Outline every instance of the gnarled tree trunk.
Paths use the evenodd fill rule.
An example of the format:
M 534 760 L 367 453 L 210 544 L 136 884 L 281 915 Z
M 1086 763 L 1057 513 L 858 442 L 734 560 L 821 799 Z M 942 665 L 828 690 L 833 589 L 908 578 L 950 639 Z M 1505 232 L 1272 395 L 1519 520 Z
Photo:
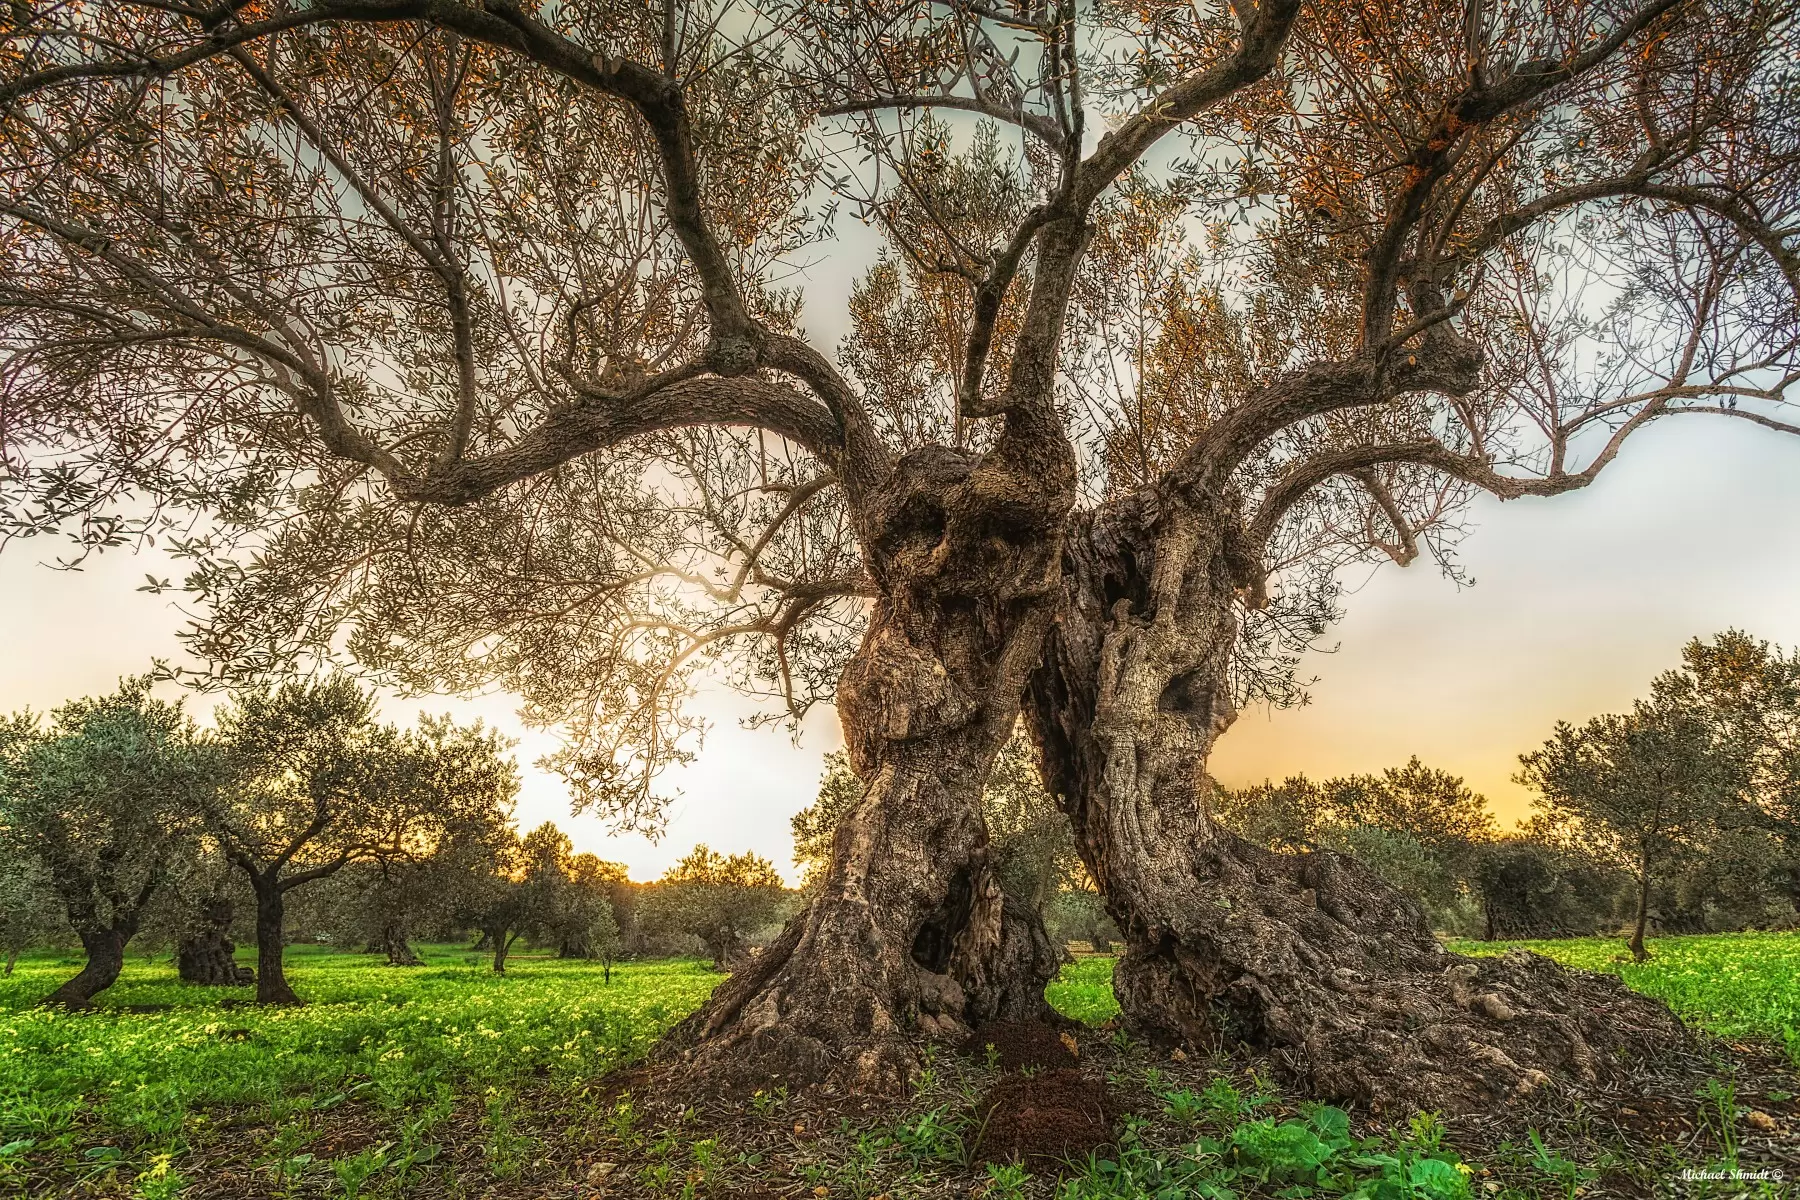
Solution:
M 123 931 L 114 926 L 81 928 L 77 931 L 86 955 L 86 960 L 81 970 L 42 1002 L 46 1005 L 59 1005 L 71 1008 L 85 1008 L 96 995 L 116 982 L 122 971 L 125 947 L 135 929 Z
M 405 926 L 394 922 L 383 925 L 380 938 L 381 948 L 388 966 L 419 966 L 424 965 L 422 960 L 411 946 Z
M 1683 1028 L 1662 1004 L 1629 992 L 1614 978 L 1574 972 L 1525 952 L 1478 960 L 1443 952 L 1414 904 L 1355 861 L 1325 850 L 1283 855 L 1252 845 L 1216 825 L 1207 809 L 1204 769 L 1214 740 L 1232 720 L 1228 673 L 1235 637 L 1234 587 L 1254 575 L 1235 539 L 1237 520 L 1225 503 L 1174 499 L 1153 490 L 1101 509 L 1072 532 L 1065 557 L 1065 604 L 1029 690 L 1027 708 L 1043 751 L 1046 784 L 1072 818 L 1078 847 L 1127 943 L 1114 981 L 1129 1026 L 1158 1040 L 1207 1047 L 1241 1042 L 1266 1050 L 1299 1082 L 1320 1096 L 1372 1105 L 1465 1110 L 1528 1092 L 1553 1079 L 1581 1082 L 1612 1071 L 1622 1055 L 1684 1040 Z
M 192 926 L 178 941 L 176 957 L 179 977 L 184 981 L 205 986 L 247 986 L 254 983 L 255 975 L 252 969 L 238 966 L 234 960 L 235 946 L 227 934 L 235 911 L 232 902 L 225 897 L 213 896 L 198 906 Z
M 691 1045 L 686 1069 L 709 1087 L 747 1090 L 779 1080 L 871 1089 L 896 1089 L 915 1072 L 920 1039 L 960 1040 L 983 1020 L 1048 1018 L 1043 992 L 1061 958 L 1034 913 L 1002 892 L 991 861 L 979 800 L 992 763 L 1011 730 L 1026 671 L 1037 658 L 1051 613 L 1062 516 L 1073 499 L 1072 466 L 1061 432 L 1011 411 L 998 447 L 983 457 L 937 446 L 907 455 L 862 515 L 868 562 L 882 593 L 859 651 L 839 685 L 838 702 L 853 766 L 867 790 L 835 832 L 831 869 L 814 900 L 763 953 L 719 988 L 707 1006 L 674 1039 Z

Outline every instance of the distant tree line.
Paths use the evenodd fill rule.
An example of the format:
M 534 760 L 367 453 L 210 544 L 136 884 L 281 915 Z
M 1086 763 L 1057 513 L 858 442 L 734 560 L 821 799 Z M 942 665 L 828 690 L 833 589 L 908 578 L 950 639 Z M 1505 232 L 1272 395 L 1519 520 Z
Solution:
M 119 978 L 129 945 L 172 948 L 182 979 L 211 986 L 254 985 L 260 1004 L 299 1004 L 284 970 L 284 947 L 298 938 L 363 947 L 402 967 L 420 963 L 412 943 L 421 938 L 472 938 L 500 976 L 520 939 L 563 956 L 599 960 L 609 983 L 613 962 L 627 955 L 706 954 L 724 968 L 787 914 L 788 892 L 769 862 L 754 855 L 720 855 L 701 845 L 655 884 L 632 884 L 622 866 L 574 850 L 568 837 L 551 822 L 520 835 L 512 815 L 520 779 L 504 738 L 491 730 L 427 716 L 407 730 L 378 720 L 373 695 L 342 676 L 234 692 L 205 730 L 178 703 L 159 699 L 148 676 L 128 679 L 111 695 L 70 701 L 43 717 L 26 711 L 0 719 L 0 949 L 9 973 L 20 952 L 36 946 L 79 945 L 84 966 L 45 1002 L 82 1007 Z M 235 938 L 247 934 L 256 946 L 255 970 L 237 964 Z
M 1214 816 L 1244 837 L 1277 849 L 1328 848 L 1352 855 L 1413 898 L 1441 931 L 1490 939 L 1578 937 L 1629 927 L 1629 950 L 1642 959 L 1647 932 L 1684 933 L 1793 925 L 1800 902 L 1800 657 L 1731 630 L 1684 647 L 1682 667 L 1659 675 L 1630 712 L 1597 716 L 1578 726 L 1560 722 L 1541 749 L 1521 756 L 1519 780 L 1538 792 L 1532 817 L 1515 832 L 1501 833 L 1482 798 L 1456 777 L 1413 761 L 1380 774 L 1312 781 L 1302 777 L 1236 790 L 1214 786 Z

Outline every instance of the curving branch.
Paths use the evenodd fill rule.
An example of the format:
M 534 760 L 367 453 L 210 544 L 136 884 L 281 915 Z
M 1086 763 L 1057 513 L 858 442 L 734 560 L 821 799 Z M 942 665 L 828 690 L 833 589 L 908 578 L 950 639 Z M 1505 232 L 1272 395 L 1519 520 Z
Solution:
M 1300 0 L 1261 0 L 1244 20 L 1237 46 L 1227 58 L 1166 88 L 1120 126 L 1102 138 L 1092 154 L 1081 165 L 1076 194 L 1083 209 L 1142 158 L 1155 143 L 1178 126 L 1213 105 L 1263 78 L 1274 66 L 1302 7 Z
M 578 404 L 562 408 L 502 450 L 436 467 L 422 476 L 401 475 L 391 481 L 398 496 L 407 501 L 462 505 L 586 454 L 648 433 L 707 425 L 761 428 L 796 443 L 828 462 L 837 460 L 842 443 L 841 429 L 822 404 L 792 388 L 754 377 L 695 376 L 680 378 L 648 393 L 617 403 Z
M 1368 270 L 1363 293 L 1362 344 L 1372 347 L 1387 340 L 1397 302 L 1403 267 L 1403 247 L 1442 182 L 1455 164 L 1458 150 L 1471 132 L 1544 97 L 1552 90 L 1577 79 L 1612 58 L 1629 41 L 1682 0 L 1650 0 L 1589 49 L 1563 62 L 1523 62 L 1491 85 L 1477 75 L 1463 93 L 1450 102 L 1400 166 L 1406 183 L 1391 200 L 1381 228 L 1367 254 Z

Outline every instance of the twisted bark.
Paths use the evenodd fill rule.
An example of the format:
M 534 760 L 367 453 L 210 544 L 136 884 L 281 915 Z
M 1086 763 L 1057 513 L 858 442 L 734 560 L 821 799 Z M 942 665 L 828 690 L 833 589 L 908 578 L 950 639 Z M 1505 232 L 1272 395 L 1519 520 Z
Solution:
M 178 942 L 176 957 L 179 977 L 185 982 L 218 987 L 247 986 L 254 983 L 254 971 L 238 966 L 234 960 L 235 946 L 228 934 L 235 907 L 228 898 L 213 896 L 198 905 L 191 926 Z
M 1063 517 L 1073 500 L 1072 460 L 1064 440 L 1031 414 L 1012 411 L 997 448 L 982 456 L 931 446 L 905 457 L 861 515 L 870 566 L 882 592 L 861 647 L 839 685 L 838 702 L 853 767 L 867 785 L 861 801 L 836 829 L 831 867 L 818 895 L 769 948 L 719 988 L 705 1009 L 676 1036 L 690 1048 L 684 1070 L 711 1089 L 748 1089 L 780 1082 L 896 1090 L 916 1071 L 921 1039 L 961 1041 L 983 1020 L 1047 1018 L 1044 990 L 1060 958 L 1034 910 L 1002 892 L 991 858 L 979 802 L 989 769 L 1016 720 L 1018 696 L 1050 622 Z
M 1218 826 L 1207 809 L 1205 766 L 1214 741 L 1233 720 L 1228 674 L 1236 627 L 1233 589 L 1253 582 L 1255 571 L 1236 539 L 1237 515 L 1217 496 L 1174 497 L 1154 489 L 1083 518 L 1066 545 L 1063 607 L 1028 691 L 1027 711 L 1042 748 L 1046 782 L 1073 821 L 1078 847 L 1127 943 L 1114 983 L 1128 1025 L 1157 1041 L 1208 1047 L 1245 1043 L 1268 1052 L 1295 1080 L 1319 1096 L 1371 1105 L 1467 1110 L 1525 1094 L 1553 1081 L 1577 1086 L 1618 1070 L 1633 1057 L 1686 1040 L 1685 1030 L 1663 1005 L 1629 992 L 1614 978 L 1566 970 L 1549 960 L 1519 951 L 1500 958 L 1468 959 L 1442 951 L 1415 905 L 1353 860 L 1325 850 L 1283 855 L 1250 844 Z
M 398 922 L 390 922 L 383 925 L 380 937 L 380 948 L 389 966 L 419 966 L 424 965 L 423 961 L 411 946 L 405 925 Z
M 42 1002 L 45 1006 L 60 1006 L 75 1009 L 87 1007 L 95 996 L 116 982 L 122 971 L 124 960 L 124 950 L 130 936 L 114 927 L 96 927 L 79 929 L 78 934 L 86 956 L 83 968 Z

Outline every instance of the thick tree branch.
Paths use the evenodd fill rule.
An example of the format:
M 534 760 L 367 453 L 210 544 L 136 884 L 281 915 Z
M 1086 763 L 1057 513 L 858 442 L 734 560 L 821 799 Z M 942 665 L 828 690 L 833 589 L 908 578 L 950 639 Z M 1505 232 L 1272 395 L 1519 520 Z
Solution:
M 1262 78 L 1272 69 L 1302 7 L 1300 0 L 1261 0 L 1245 22 L 1237 47 L 1229 57 L 1168 87 L 1114 131 L 1103 137 L 1093 153 L 1081 165 L 1076 195 L 1083 209 L 1133 165 L 1164 135 L 1214 104 Z

